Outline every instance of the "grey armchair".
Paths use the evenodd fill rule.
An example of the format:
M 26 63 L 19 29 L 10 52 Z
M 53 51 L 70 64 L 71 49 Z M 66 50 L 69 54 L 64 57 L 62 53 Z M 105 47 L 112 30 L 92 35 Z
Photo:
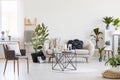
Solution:
M 7 64 L 8 60 L 13 60 L 14 62 L 14 73 L 15 71 L 15 62 L 17 59 L 17 64 L 18 74 L 19 76 L 19 59 L 26 59 L 27 61 L 27 71 L 29 74 L 29 64 L 28 57 L 26 55 L 26 50 L 24 49 L 20 49 L 21 55 L 15 55 L 15 51 L 13 50 L 9 50 L 7 46 L 7 45 L 4 44 L 3 46 L 6 62 L 5 60 L 5 65 L 3 74 L 5 74 Z

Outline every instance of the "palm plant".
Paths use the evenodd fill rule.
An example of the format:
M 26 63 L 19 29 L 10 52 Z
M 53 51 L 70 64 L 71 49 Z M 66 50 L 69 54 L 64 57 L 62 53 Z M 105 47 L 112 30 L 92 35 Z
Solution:
M 110 23 L 112 23 L 114 19 L 112 18 L 114 17 L 109 17 L 105 16 L 107 17 L 103 17 L 103 21 L 106 25 L 106 29 L 108 29 Z
M 100 30 L 99 32 L 99 28 L 95 28 L 94 30 L 93 28 L 94 34 L 91 35 L 95 41 L 96 45 L 95 48 L 99 49 L 98 48 L 98 43 L 100 39 L 103 39 L 103 37 L 99 35 L 103 34 Z
M 120 19 L 119 18 L 115 18 L 117 19 L 114 19 L 113 24 L 116 30 L 117 30 L 118 25 L 119 27 Z

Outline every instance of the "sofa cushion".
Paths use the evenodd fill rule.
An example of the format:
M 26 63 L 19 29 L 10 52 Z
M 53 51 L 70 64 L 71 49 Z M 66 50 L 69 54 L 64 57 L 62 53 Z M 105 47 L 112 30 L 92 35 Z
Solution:
M 75 39 L 73 40 L 69 40 L 67 44 L 67 45 L 72 44 L 72 49 L 83 49 L 83 41 L 81 40 Z
M 81 55 L 88 55 L 89 54 L 89 50 L 85 49 L 76 49 L 75 52 L 76 50 L 76 54 Z

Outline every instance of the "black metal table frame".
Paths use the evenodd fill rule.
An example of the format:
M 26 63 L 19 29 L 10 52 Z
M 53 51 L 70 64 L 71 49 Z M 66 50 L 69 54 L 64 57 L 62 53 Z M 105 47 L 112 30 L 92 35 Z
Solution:
M 52 70 L 62 70 L 60 71 L 69 70 L 76 70 L 77 68 L 77 56 L 75 52 L 74 53 L 70 52 L 61 52 L 59 53 L 54 53 L 55 57 L 55 62 L 54 62 L 52 57 Z M 56 68 L 57 64 L 59 67 L 60 68 Z M 71 65 L 71 68 L 68 68 L 69 65 Z M 75 59 L 75 62 L 71 61 Z

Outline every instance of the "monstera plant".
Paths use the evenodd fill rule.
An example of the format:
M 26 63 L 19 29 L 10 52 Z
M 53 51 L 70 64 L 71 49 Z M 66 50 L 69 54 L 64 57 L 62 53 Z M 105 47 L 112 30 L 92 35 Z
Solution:
M 41 55 L 40 53 L 39 56 L 43 56 L 44 55 L 42 49 L 43 51 L 43 47 L 45 42 L 48 38 L 47 38 L 49 34 L 48 31 L 47 26 L 44 25 L 44 23 L 40 24 L 37 24 L 34 31 L 32 35 L 32 39 L 30 41 L 35 51 L 35 53 L 39 53 L 40 51 Z M 35 54 L 30 54 L 33 55 Z M 38 56 L 39 55 L 37 55 L 37 56 Z M 36 59 L 37 61 L 37 58 Z

